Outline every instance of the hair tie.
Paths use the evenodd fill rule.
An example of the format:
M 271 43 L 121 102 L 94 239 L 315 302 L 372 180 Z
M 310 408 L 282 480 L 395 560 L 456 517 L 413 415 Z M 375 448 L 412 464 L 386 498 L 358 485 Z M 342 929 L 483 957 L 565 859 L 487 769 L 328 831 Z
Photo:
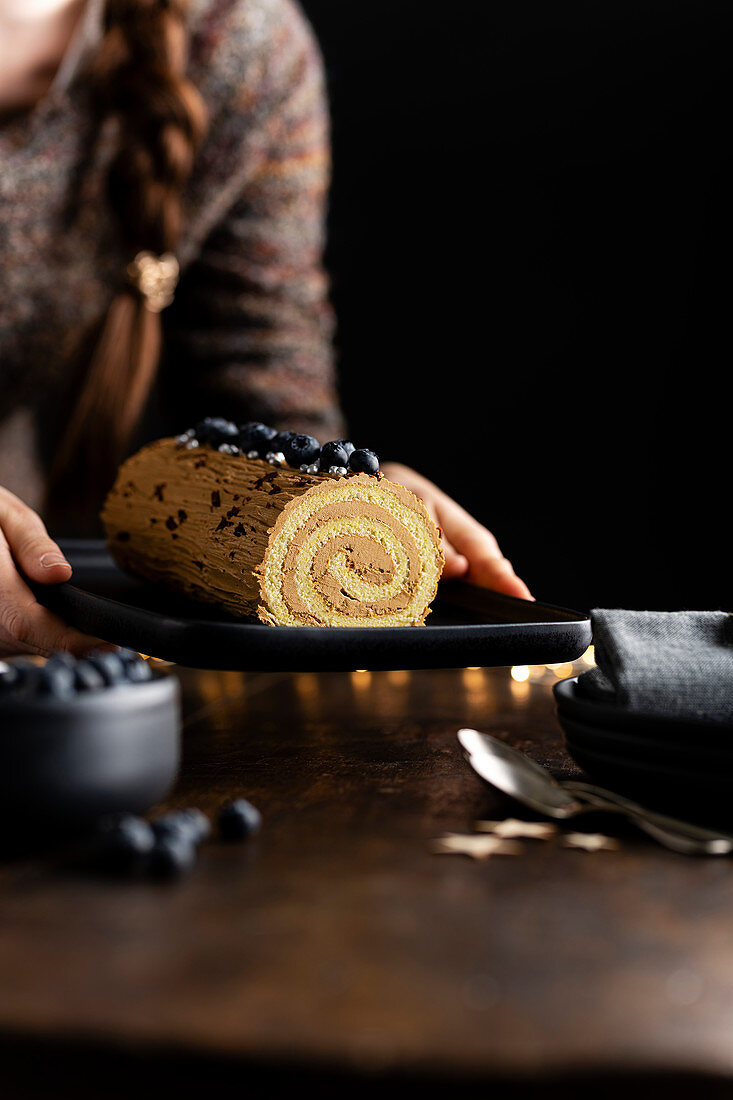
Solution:
M 127 279 L 138 291 L 144 299 L 147 307 L 150 311 L 158 313 L 172 303 L 179 276 L 179 264 L 172 252 L 159 255 L 146 251 L 140 251 L 126 268 Z

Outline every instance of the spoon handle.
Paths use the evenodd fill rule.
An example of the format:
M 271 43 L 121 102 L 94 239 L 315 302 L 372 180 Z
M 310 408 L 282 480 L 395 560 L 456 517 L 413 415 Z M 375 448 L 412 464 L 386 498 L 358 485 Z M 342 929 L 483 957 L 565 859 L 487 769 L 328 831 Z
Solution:
M 610 805 L 626 812 L 640 824 L 647 821 L 657 832 L 662 829 L 669 835 L 674 835 L 705 846 L 713 846 L 709 849 L 716 854 L 724 854 L 733 850 L 733 837 L 687 822 L 681 821 L 641 806 L 619 794 L 584 782 L 567 780 L 562 783 L 563 787 L 587 802 L 599 808 Z
M 697 839 L 678 831 L 673 831 L 659 826 L 651 820 L 639 817 L 627 811 L 629 817 L 636 825 L 650 836 L 671 850 L 690 855 L 729 855 L 733 846 L 730 841 L 723 838 L 714 836 L 709 839 Z

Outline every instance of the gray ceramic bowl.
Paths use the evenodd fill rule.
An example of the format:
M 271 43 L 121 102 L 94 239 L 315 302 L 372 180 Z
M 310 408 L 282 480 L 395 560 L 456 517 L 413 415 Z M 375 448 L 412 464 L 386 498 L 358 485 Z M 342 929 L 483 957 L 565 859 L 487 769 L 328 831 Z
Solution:
M 69 699 L 0 696 L 0 818 L 19 831 L 53 827 L 64 832 L 81 830 L 105 814 L 126 811 L 141 814 L 166 795 L 175 780 L 180 759 L 180 709 L 178 680 L 168 675 L 137 683 L 124 683 L 78 694 Z

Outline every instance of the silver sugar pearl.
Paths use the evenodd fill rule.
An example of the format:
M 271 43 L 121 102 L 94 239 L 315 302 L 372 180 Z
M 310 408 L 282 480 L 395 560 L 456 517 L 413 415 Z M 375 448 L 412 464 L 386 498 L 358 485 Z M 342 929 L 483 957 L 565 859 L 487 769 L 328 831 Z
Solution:
M 185 444 L 185 448 L 190 450 L 191 449 L 195 449 L 199 447 L 199 441 L 194 438 L 190 438 Z
M 222 443 L 218 448 L 219 452 L 224 454 L 231 455 L 235 455 L 240 453 L 239 448 L 232 444 L 226 443 Z
M 320 468 L 317 462 L 306 466 L 306 471 L 310 474 L 316 474 L 320 472 Z
M 259 458 L 259 452 L 256 450 L 251 450 L 246 453 L 246 457 L 251 460 L 255 460 Z
M 281 465 L 285 463 L 285 455 L 281 452 L 268 452 L 266 456 L 267 462 L 274 465 Z
M 341 476 L 345 476 L 347 472 L 346 468 L 342 466 L 331 466 L 329 469 L 329 473 Z

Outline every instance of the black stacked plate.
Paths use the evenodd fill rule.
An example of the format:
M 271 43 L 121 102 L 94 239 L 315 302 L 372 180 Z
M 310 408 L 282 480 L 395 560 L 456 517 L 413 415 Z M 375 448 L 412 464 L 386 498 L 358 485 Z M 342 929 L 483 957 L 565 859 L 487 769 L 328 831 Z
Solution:
M 600 702 L 583 695 L 578 676 L 558 683 L 553 687 L 558 717 L 569 753 L 592 781 L 617 790 L 641 802 L 681 814 L 684 809 L 698 819 L 729 825 L 733 818 L 733 725 L 629 712 L 612 703 Z

